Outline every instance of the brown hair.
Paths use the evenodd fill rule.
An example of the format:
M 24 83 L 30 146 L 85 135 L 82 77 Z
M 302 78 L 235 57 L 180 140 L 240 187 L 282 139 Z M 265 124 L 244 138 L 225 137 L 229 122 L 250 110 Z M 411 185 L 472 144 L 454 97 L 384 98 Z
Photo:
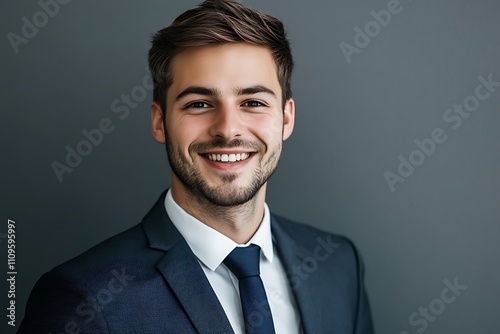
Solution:
M 177 17 L 171 25 L 157 32 L 152 38 L 152 45 L 149 51 L 148 61 L 154 84 L 153 100 L 159 104 L 165 113 L 166 93 L 173 80 L 170 67 L 173 58 L 187 48 L 228 43 L 244 42 L 269 48 L 276 63 L 278 79 L 282 90 L 282 105 L 291 97 L 291 78 L 293 67 L 293 59 L 283 23 L 274 17 L 248 8 L 233 0 L 207 0 L 195 8 L 187 11 Z

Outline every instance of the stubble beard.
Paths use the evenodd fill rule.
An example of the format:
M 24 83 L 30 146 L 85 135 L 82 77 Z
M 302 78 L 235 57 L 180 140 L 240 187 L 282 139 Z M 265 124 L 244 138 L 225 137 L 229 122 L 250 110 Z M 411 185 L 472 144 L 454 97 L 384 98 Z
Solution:
M 270 154 L 268 160 L 254 171 L 249 185 L 244 187 L 232 184 L 238 177 L 238 173 L 229 173 L 219 176 L 222 184 L 218 186 L 210 186 L 203 177 L 198 165 L 191 162 L 182 154 L 181 150 L 174 146 L 170 137 L 166 133 L 166 149 L 170 165 L 173 172 L 185 187 L 195 198 L 199 203 L 213 206 L 226 207 L 240 206 L 252 200 L 274 172 L 276 169 L 280 158 L 282 146 L 281 142 Z M 206 151 L 210 149 L 217 149 L 241 147 L 256 149 L 259 152 L 263 152 L 265 147 L 264 143 L 256 142 L 250 142 L 237 139 L 228 142 L 222 139 L 216 139 L 210 142 L 194 144 L 190 146 L 189 151 L 192 161 L 203 159 L 197 152 Z

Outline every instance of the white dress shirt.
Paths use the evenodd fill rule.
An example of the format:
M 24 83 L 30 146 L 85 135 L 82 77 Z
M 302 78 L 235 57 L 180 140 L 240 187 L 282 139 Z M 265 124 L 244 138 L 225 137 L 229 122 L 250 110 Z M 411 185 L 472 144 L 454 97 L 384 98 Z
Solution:
M 205 274 L 220 302 L 235 333 L 240 334 L 245 334 L 242 310 L 239 295 L 238 280 L 222 262 L 233 249 L 238 246 L 246 246 L 252 244 L 258 245 L 261 249 L 260 268 L 261 276 L 266 292 L 273 318 L 276 334 L 301 334 L 300 318 L 293 294 L 289 285 L 284 268 L 276 252 L 271 233 L 269 207 L 264 203 L 264 217 L 257 231 L 248 243 L 244 245 L 239 245 L 226 236 L 190 215 L 175 202 L 169 188 L 165 200 L 165 208 L 169 217 L 186 241 L 198 260 Z

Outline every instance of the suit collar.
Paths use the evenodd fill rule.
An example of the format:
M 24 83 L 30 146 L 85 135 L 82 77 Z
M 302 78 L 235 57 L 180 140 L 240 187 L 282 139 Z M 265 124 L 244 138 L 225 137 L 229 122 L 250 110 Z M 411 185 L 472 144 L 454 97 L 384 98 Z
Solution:
M 179 300 L 198 333 L 234 333 L 228 319 L 216 295 L 198 262 L 186 242 L 179 242 L 172 246 L 162 259 L 158 262 L 157 267 Z
M 160 195 L 160 197 L 143 219 L 141 224 L 148 240 L 150 247 L 154 249 L 164 250 L 167 251 L 178 242 L 182 240 L 182 236 L 171 222 L 166 213 L 163 204 L 166 193 L 166 191 Z
M 288 277 L 291 288 L 295 298 L 297 307 L 301 317 L 301 325 L 304 333 L 320 333 L 324 330 L 318 316 L 325 311 L 317 307 L 322 304 L 316 299 L 318 295 L 314 290 L 315 287 L 306 279 L 302 279 L 298 276 L 292 274 L 295 268 L 304 264 L 307 258 L 313 256 L 312 251 L 300 247 L 290 235 L 283 227 L 279 220 L 276 216 L 271 215 L 271 227 L 277 250 Z
M 164 192 L 151 210 L 147 213 L 142 222 L 142 226 L 146 235 L 151 248 L 165 251 L 165 254 L 156 266 L 179 301 L 196 329 L 198 333 L 234 333 L 222 307 L 217 297 L 203 271 L 197 259 L 182 236 L 170 220 L 165 210 L 164 203 L 166 192 Z

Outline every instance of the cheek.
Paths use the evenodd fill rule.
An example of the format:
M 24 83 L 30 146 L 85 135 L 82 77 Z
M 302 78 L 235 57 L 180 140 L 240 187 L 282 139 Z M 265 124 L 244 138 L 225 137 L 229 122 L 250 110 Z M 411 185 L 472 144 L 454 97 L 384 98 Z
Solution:
M 254 124 L 254 128 L 255 132 L 262 141 L 268 143 L 279 140 L 280 141 L 282 140 L 283 122 L 282 117 L 276 116 L 267 115 L 264 117 L 260 117 Z
M 206 124 L 202 122 L 199 122 L 195 119 L 188 119 L 186 118 L 181 120 L 173 121 L 169 124 L 172 126 L 167 126 L 170 136 L 173 140 L 174 145 L 175 145 L 183 152 L 187 155 L 188 151 L 190 145 L 200 139 L 206 132 Z

